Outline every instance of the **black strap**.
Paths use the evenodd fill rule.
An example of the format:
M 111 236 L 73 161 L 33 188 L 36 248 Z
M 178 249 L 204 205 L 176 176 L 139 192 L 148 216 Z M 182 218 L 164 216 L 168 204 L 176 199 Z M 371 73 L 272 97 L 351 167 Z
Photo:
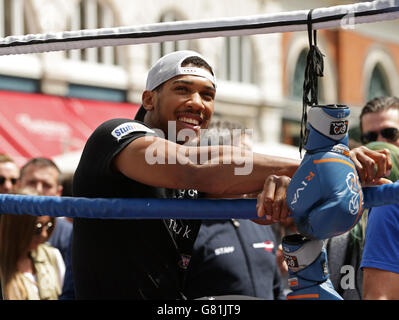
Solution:
M 312 34 L 312 15 L 313 9 L 311 9 L 308 14 L 307 19 L 309 50 L 307 57 L 303 86 L 302 113 L 301 126 L 299 151 L 302 152 L 302 149 L 306 141 L 307 106 L 312 106 L 318 104 L 318 77 L 322 77 L 324 68 L 323 55 L 317 46 L 317 30 L 313 30 Z

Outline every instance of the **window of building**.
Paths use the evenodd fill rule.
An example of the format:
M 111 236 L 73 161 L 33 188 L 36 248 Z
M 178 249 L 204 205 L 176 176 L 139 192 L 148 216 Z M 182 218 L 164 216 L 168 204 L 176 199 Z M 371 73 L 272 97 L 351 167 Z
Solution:
M 389 86 L 386 75 L 381 65 L 377 64 L 374 68 L 371 76 L 368 90 L 366 94 L 367 98 L 367 102 L 368 101 L 376 97 L 382 96 L 386 96 L 390 95 L 390 91 Z
M 115 26 L 115 17 L 113 12 L 110 7 L 101 1 L 95 0 L 83 0 L 75 7 L 75 11 L 70 18 L 69 25 L 70 30 L 96 29 L 107 28 Z M 66 54 L 69 59 L 109 65 L 121 65 L 120 57 L 118 54 L 118 47 L 114 46 L 106 46 L 108 47 L 81 49 L 83 50 L 69 50 Z
M 0 0 L 0 12 L 2 13 L 0 19 L 0 37 L 6 37 L 12 35 L 23 35 L 28 33 L 27 27 L 26 12 L 24 0 Z
M 156 43 L 150 45 L 150 67 L 160 58 L 166 54 L 174 51 L 183 50 L 189 50 L 193 49 L 190 40 L 181 40 L 177 41 L 167 41 Z M 160 23 L 166 22 L 181 21 L 182 19 L 178 17 L 175 13 L 170 11 L 162 14 L 159 20 Z
M 308 50 L 304 49 L 305 50 L 302 50 L 298 57 L 297 62 L 295 66 L 294 75 L 291 88 L 291 97 L 295 99 L 296 100 L 301 100 L 303 95 L 303 86 L 305 70 L 306 67 L 307 53 Z
M 300 53 L 298 57 L 294 72 L 294 74 L 291 86 L 291 98 L 295 100 L 302 100 L 303 96 L 303 88 L 304 78 L 307 60 L 308 49 L 303 49 Z M 320 104 L 324 99 L 323 88 L 323 84 L 320 78 L 318 80 L 318 100 Z
M 83 85 L 69 84 L 68 88 L 68 92 L 67 96 L 72 97 L 85 99 L 105 101 L 118 102 L 123 102 L 127 101 L 126 92 L 123 90 L 114 89 Z
M 0 0 L 0 37 L 15 36 L 33 33 L 28 18 L 31 17 L 26 7 L 26 0 Z M 32 59 L 34 62 L 37 54 L 31 54 L 29 55 L 24 55 L 18 56 L 18 59 L 20 70 L 19 76 L 14 76 L 12 71 L 8 71 L 4 75 L 4 70 L 0 72 L 3 73 L 0 77 L 0 89 L 5 90 L 27 92 L 40 92 L 40 82 L 36 79 L 28 78 L 32 75 L 29 68 L 32 66 Z M 22 77 L 25 73 L 27 77 Z
M 241 82 L 253 84 L 256 82 L 255 77 L 255 67 L 253 50 L 251 42 L 249 37 L 226 37 L 225 40 L 220 71 L 220 78 L 224 80 L 237 82 Z
M 40 92 L 40 84 L 39 80 L 19 77 L 12 76 L 0 75 L 0 90 L 17 91 L 22 92 L 35 93 Z

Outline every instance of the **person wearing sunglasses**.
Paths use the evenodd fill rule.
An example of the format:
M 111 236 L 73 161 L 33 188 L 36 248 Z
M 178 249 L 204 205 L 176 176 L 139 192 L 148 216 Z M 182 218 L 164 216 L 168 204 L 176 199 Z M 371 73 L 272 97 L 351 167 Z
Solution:
M 59 250 L 51 246 L 47 242 L 55 227 L 55 217 L 23 215 L 3 214 L 0 226 L 0 277 L 2 285 L 2 292 L 4 300 L 57 300 L 61 292 L 65 270 L 65 265 Z M 39 195 L 31 189 L 23 189 L 17 194 L 30 195 Z
M 365 246 L 360 267 L 363 271 L 363 299 L 371 300 L 388 299 L 399 299 L 398 289 L 399 281 L 399 249 L 397 236 L 399 229 L 399 207 L 397 204 L 374 208 L 369 212 L 365 237 Z M 390 154 L 393 161 L 392 172 L 398 172 L 399 146 L 399 98 L 395 97 L 378 97 L 368 102 L 363 109 L 360 116 L 360 125 L 362 136 L 362 143 L 367 144 L 368 148 L 380 149 L 385 148 L 390 150 Z M 390 178 L 394 183 L 399 178 L 391 174 Z
M 363 272 L 363 299 L 368 300 L 399 300 L 399 243 L 398 239 L 399 229 L 399 204 L 392 204 L 373 208 L 368 212 L 367 226 L 364 236 L 364 247 L 360 267 Z M 399 147 L 385 142 L 374 142 L 367 145 L 367 147 L 373 150 L 389 149 L 392 160 L 392 169 L 388 179 L 394 182 L 399 181 Z
M 37 157 L 29 160 L 21 167 L 21 171 L 19 185 L 22 188 L 28 187 L 33 189 L 38 193 L 47 196 L 61 196 L 63 192 L 63 187 L 61 181 L 61 172 L 57 165 L 50 159 L 42 157 Z M 70 220 L 68 220 L 63 217 L 57 217 L 56 227 L 49 238 L 49 243 L 60 251 L 66 265 L 69 265 L 70 255 L 70 249 L 73 226 Z M 73 293 L 73 281 L 71 277 L 66 276 L 64 283 L 67 288 L 71 288 L 70 292 Z M 68 267 L 68 275 L 70 271 Z
M 19 182 L 19 187 L 24 188 L 28 187 L 36 190 L 36 192 L 45 196 L 61 196 L 63 191 L 63 187 L 61 183 L 61 172 L 57 165 L 50 159 L 42 157 L 36 157 L 38 158 L 33 158 L 26 162 L 21 168 L 21 172 Z M 51 245 L 59 249 L 65 261 L 67 258 L 67 253 L 68 247 L 72 233 L 72 222 L 62 217 L 57 217 L 57 226 L 49 241 Z
M 371 100 L 363 107 L 360 117 L 361 143 L 365 145 L 371 142 L 377 141 L 382 142 L 387 142 L 399 146 L 399 98 L 387 96 L 385 97 L 378 97 Z
M 20 175 L 20 171 L 18 167 L 12 158 L 6 154 L 0 154 L 0 193 L 5 194 L 12 193 L 16 186 Z

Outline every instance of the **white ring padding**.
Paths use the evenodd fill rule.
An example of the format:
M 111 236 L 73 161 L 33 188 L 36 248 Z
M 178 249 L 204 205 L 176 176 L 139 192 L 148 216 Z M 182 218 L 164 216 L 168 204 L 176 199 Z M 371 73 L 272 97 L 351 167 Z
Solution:
M 212 20 L 184 21 L 151 24 L 138 26 L 108 28 L 19 36 L 10 36 L 0 40 L 0 55 L 36 53 L 97 47 L 127 45 L 205 38 L 237 36 L 298 31 L 307 31 L 307 20 L 308 10 L 287 12 Z M 399 18 L 399 0 L 376 0 L 378 1 L 313 9 L 312 18 L 313 29 L 339 28 L 355 24 L 367 23 L 390 20 Z

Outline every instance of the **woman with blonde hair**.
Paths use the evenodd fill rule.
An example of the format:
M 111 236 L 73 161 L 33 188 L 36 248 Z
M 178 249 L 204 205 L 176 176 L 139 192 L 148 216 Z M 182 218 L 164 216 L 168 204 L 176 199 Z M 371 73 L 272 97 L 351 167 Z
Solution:
M 46 243 L 54 229 L 55 225 L 55 218 L 47 216 L 38 216 L 5 214 L 1 216 L 0 231 L 0 275 L 3 298 L 7 300 L 53 300 L 57 299 L 61 292 L 65 270 L 65 265 L 59 250 L 47 244 Z M 17 193 L 28 195 L 35 195 L 32 191 L 24 190 Z

